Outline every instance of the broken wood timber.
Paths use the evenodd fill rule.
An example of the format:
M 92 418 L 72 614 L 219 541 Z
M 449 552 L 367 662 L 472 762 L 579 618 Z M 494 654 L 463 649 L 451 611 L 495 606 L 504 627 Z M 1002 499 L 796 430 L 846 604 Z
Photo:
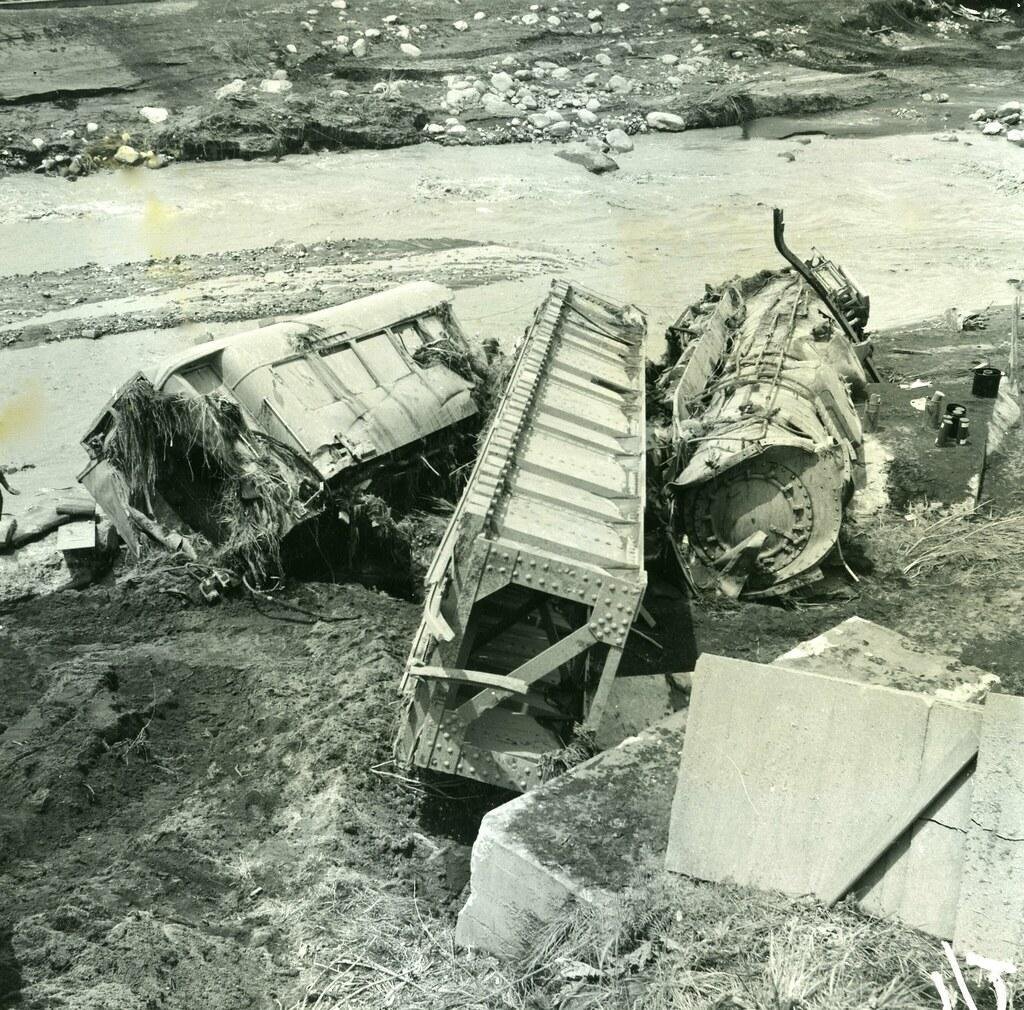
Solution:
M 519 349 L 506 390 L 480 450 L 478 461 L 428 574 L 424 615 L 411 651 L 403 686 L 405 706 L 394 752 L 403 765 L 463 776 L 522 792 L 543 781 L 544 756 L 570 743 L 576 728 L 596 729 L 646 586 L 643 564 L 643 510 L 645 495 L 644 318 L 636 309 L 616 305 L 575 285 L 556 280 Z M 509 681 L 501 686 L 479 680 L 481 673 Z

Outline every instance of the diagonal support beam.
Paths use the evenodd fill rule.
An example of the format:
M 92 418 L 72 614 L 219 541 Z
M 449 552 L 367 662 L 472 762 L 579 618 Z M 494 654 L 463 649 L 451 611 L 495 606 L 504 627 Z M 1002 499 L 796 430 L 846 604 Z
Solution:
M 597 641 L 587 624 L 560 640 L 508 674 L 519 683 L 529 685 L 534 683 L 594 645 Z M 463 723 L 469 722 L 479 717 L 482 713 L 495 707 L 512 693 L 508 690 L 489 688 L 478 693 L 458 707 L 453 714 Z

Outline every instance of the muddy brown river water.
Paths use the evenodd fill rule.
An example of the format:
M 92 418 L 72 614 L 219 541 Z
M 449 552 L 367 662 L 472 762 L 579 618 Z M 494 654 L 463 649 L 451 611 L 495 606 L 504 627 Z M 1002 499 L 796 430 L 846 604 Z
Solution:
M 789 244 L 806 256 L 815 244 L 851 271 L 872 298 L 872 322 L 875 328 L 931 316 L 955 305 L 964 311 L 1009 298 L 1008 278 L 1022 276 L 1024 149 L 962 131 L 956 143 L 938 142 L 930 133 L 864 138 L 745 139 L 739 129 L 637 138 L 636 151 L 619 157 L 621 171 L 598 178 L 555 157 L 550 145 L 460 148 L 426 145 L 394 151 L 296 157 L 274 162 L 184 164 L 159 172 L 133 170 L 92 176 L 75 183 L 33 175 L 10 177 L 0 185 L 0 275 L 72 268 L 91 261 L 107 264 L 186 253 L 211 253 L 288 241 L 310 243 L 329 238 L 460 238 L 552 252 L 564 258 L 567 275 L 612 297 L 634 302 L 649 314 L 652 354 L 659 353 L 663 329 L 708 283 L 782 264 L 771 243 L 771 206 L 786 208 Z M 0 403 L 19 394 L 32 400 L 25 422 L 3 434 L 1 458 L 37 464 L 21 481 L 30 487 L 69 482 L 82 459 L 76 438 L 116 385 L 161 355 L 223 330 L 209 325 L 0 351 Z M 471 332 L 510 341 L 525 328 L 550 279 L 537 276 L 459 290 L 456 309 Z

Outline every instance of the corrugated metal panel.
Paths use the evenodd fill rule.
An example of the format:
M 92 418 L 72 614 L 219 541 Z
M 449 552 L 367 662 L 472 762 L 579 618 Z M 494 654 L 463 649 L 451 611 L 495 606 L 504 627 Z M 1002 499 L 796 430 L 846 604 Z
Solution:
M 158 387 L 179 390 L 187 376 L 201 374 L 207 389 L 220 377 L 225 391 L 236 398 L 252 421 L 305 455 L 327 481 L 356 463 L 383 456 L 472 416 L 476 412 L 471 383 L 441 363 L 420 366 L 412 356 L 426 343 L 463 340 L 450 312 L 450 290 L 431 283 L 414 283 L 311 314 L 204 345 L 160 367 L 154 380 Z
M 634 308 L 617 306 L 578 287 L 556 281 L 527 334 L 466 489 L 430 571 L 424 617 L 410 656 L 406 715 L 395 748 L 401 761 L 523 790 L 539 782 L 542 774 L 542 755 L 567 743 L 574 723 L 596 726 L 645 587 L 643 552 L 644 462 L 644 320 Z

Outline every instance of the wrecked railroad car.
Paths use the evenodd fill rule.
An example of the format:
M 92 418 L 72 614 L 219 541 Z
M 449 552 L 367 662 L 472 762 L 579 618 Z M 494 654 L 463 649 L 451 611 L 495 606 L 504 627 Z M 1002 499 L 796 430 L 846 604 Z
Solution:
M 668 497 L 670 542 L 693 586 L 749 597 L 783 594 L 821 578 L 820 564 L 837 545 L 846 504 L 864 480 L 863 428 L 853 399 L 863 400 L 868 382 L 877 377 L 871 362 L 871 345 L 864 333 L 868 304 L 846 273 L 819 255 L 796 271 L 767 272 L 709 290 L 700 302 L 686 310 L 668 331 L 669 365 L 658 380 L 663 404 L 672 414 L 667 439 L 672 447 L 662 475 Z M 776 219 L 776 241 L 783 250 L 780 214 Z
M 466 777 L 521 792 L 541 782 L 571 747 L 579 747 L 601 722 L 615 675 L 645 590 L 643 519 L 645 491 L 645 320 L 635 308 L 614 304 L 575 285 L 555 281 L 519 348 L 505 391 L 488 430 L 475 467 L 428 574 L 425 608 L 402 682 L 405 704 L 394 751 L 399 765 Z
M 469 462 L 480 422 L 476 396 L 479 365 L 452 311 L 450 290 L 432 283 L 411 283 L 329 308 L 198 345 L 161 363 L 148 375 L 139 374 L 121 388 L 101 412 L 82 440 L 91 460 L 79 477 L 137 555 L 142 531 L 179 547 L 184 542 L 175 528 L 203 534 L 222 562 L 248 568 L 255 578 L 266 576 L 288 532 L 330 508 L 344 517 L 353 490 L 386 488 L 389 480 L 418 475 L 426 491 L 451 472 L 449 454 L 461 435 Z

